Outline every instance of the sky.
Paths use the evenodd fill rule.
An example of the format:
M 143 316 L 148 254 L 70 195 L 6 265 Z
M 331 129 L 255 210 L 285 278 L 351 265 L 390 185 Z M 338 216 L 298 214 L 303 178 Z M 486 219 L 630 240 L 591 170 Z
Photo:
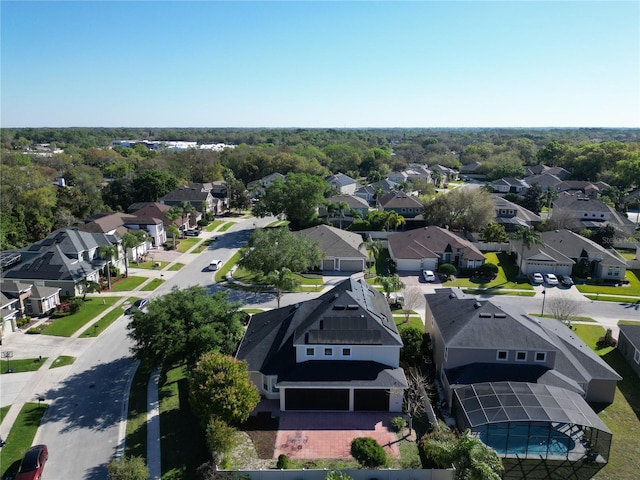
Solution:
M 454 127 L 640 127 L 640 2 L 636 0 L 612 1 L 282 1 L 193 1 L 0 1 L 0 120 L 2 128 L 31 127 L 298 127 L 303 128 Z

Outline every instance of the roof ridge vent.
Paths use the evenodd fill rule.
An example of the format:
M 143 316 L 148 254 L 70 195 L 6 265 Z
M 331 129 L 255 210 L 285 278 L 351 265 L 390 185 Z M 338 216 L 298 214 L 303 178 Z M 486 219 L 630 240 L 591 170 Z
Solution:
M 506 318 L 506 314 L 504 313 L 495 313 L 493 314 L 494 318 Z
M 482 318 L 490 318 L 493 316 L 489 313 L 479 313 L 479 317 Z

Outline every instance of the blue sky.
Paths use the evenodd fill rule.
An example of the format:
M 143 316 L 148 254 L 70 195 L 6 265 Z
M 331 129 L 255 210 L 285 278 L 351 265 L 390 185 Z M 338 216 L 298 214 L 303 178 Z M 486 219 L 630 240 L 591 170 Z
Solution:
M 1 121 L 3 127 L 127 126 L 140 127 L 640 127 L 640 1 L 498 1 L 459 1 L 253 2 L 237 1 L 39 2 L 1 0 Z

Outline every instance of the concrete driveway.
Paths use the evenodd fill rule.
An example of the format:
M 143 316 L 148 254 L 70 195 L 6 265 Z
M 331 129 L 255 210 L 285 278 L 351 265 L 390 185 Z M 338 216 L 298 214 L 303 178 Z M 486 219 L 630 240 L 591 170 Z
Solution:
M 364 413 L 344 412 L 335 413 L 331 412 L 281 412 L 274 457 L 284 454 L 291 458 L 300 459 L 352 459 L 350 452 L 350 445 L 352 440 L 358 437 L 371 437 L 384 447 L 386 452 L 394 458 L 399 458 L 399 450 L 396 433 L 391 429 L 390 420 L 397 415 L 387 412 Z

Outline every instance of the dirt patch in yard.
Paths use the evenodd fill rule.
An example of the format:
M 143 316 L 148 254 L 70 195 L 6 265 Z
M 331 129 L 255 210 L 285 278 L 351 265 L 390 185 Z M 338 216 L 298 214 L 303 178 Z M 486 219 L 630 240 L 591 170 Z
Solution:
M 274 455 L 275 446 L 278 429 L 278 418 L 272 418 L 271 413 L 265 412 L 261 412 L 256 415 L 251 417 L 241 425 L 240 429 L 250 437 L 255 447 L 259 458 L 264 459 L 272 459 Z

